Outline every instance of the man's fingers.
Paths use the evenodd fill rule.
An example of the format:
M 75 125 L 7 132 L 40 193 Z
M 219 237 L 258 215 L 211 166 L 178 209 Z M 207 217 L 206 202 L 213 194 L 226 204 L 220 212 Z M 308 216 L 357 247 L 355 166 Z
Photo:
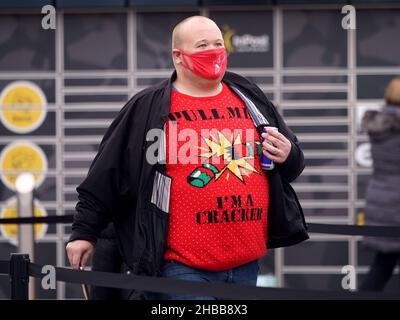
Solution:
M 263 147 L 267 150 L 274 155 L 278 156 L 281 152 L 278 148 L 268 143 L 264 142 Z
M 87 250 L 83 255 L 80 263 L 80 266 L 84 267 L 82 268 L 86 267 L 86 266 L 91 254 L 91 250 Z
M 285 141 L 287 139 L 283 134 L 276 130 L 267 130 L 267 134 L 268 134 L 282 141 Z
M 67 253 L 70 264 L 73 269 L 78 269 L 80 265 L 82 253 L 82 251 L 78 249 L 80 248 L 74 248 L 70 246 L 68 247 L 67 248 Z
M 282 156 L 276 156 L 264 150 L 262 151 L 265 156 L 269 159 L 276 163 L 282 163 L 283 161 L 283 160 Z
M 283 147 L 285 144 L 285 142 L 271 135 L 269 135 L 266 140 L 269 140 L 274 146 L 279 147 Z
M 263 146 L 264 150 L 269 150 L 267 151 L 272 154 L 270 157 L 267 153 L 263 153 L 270 159 L 278 163 L 283 163 L 287 158 L 290 152 L 292 145 L 290 141 L 282 134 L 278 132 L 273 130 L 269 130 L 268 133 L 263 133 L 262 136 L 265 140 L 264 139 Z
M 68 248 L 67 248 L 66 252 L 67 251 L 68 260 L 71 266 L 72 264 L 72 254 Z
M 271 131 L 266 134 L 265 133 L 262 135 L 266 141 L 270 141 L 273 144 L 278 147 L 280 147 L 284 146 L 287 142 L 287 138 L 283 135 L 278 132 L 274 131 Z M 272 134 L 278 134 L 281 136 L 274 135 Z
M 269 151 L 274 154 L 278 154 L 279 153 L 283 150 L 285 149 L 285 147 L 284 143 L 270 136 L 268 140 L 266 139 L 264 140 L 262 144 L 263 148 Z
M 72 258 L 71 265 L 73 269 L 78 269 L 81 263 L 81 256 L 82 256 L 80 252 L 75 252 L 72 254 Z
M 68 243 L 66 248 L 69 260 L 71 265 L 73 269 L 78 269 L 81 265 L 86 266 L 94 247 L 94 244 L 89 241 L 83 240 L 76 240 Z
M 67 254 L 69 262 L 72 268 L 73 267 L 74 269 L 74 265 L 75 255 L 74 251 L 67 247 Z

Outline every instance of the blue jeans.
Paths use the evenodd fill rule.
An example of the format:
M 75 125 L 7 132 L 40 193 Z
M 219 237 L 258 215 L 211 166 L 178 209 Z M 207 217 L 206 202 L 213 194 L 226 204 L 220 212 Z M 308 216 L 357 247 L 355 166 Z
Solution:
M 258 260 L 251 262 L 235 268 L 219 272 L 215 272 L 198 269 L 187 266 L 177 261 L 170 260 L 164 262 L 161 271 L 161 276 L 174 279 L 206 282 L 211 283 L 226 283 L 247 285 L 251 285 L 255 286 L 257 282 L 257 278 L 259 267 Z M 145 294 L 145 298 L 151 300 L 217 300 L 221 298 L 209 296 L 178 295 L 173 293 L 153 293 L 147 292 Z

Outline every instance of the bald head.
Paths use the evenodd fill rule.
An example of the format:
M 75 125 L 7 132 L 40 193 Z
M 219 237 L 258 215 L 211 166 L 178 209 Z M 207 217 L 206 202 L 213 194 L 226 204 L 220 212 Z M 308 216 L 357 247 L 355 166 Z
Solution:
M 218 36 L 222 41 L 222 35 L 220 30 L 214 21 L 206 17 L 202 16 L 192 16 L 183 20 L 174 27 L 172 34 L 172 48 L 182 48 L 186 46 L 188 41 L 190 46 L 191 42 L 197 40 L 201 40 L 200 37 L 205 35 L 210 36 Z
M 177 79 L 181 82 L 202 84 L 208 86 L 213 81 L 218 85 L 219 79 L 214 80 L 206 79 L 192 72 L 192 59 L 188 57 L 190 55 L 204 51 L 225 48 L 222 33 L 214 21 L 204 16 L 193 16 L 183 20 L 174 28 L 172 36 L 172 57 L 174 66 L 177 73 Z

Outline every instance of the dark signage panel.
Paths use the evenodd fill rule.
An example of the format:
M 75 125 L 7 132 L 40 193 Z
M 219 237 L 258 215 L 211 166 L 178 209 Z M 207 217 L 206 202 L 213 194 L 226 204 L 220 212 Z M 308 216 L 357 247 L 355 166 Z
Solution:
M 226 48 L 229 55 L 228 68 L 273 68 L 273 20 L 272 11 L 211 11 L 210 16 L 219 26 L 223 33 Z

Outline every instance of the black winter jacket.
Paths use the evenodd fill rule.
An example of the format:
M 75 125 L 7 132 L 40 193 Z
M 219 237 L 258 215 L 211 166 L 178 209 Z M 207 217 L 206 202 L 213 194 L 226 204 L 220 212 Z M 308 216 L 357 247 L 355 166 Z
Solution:
M 167 120 L 170 110 L 170 99 L 171 85 L 176 77 L 175 71 L 171 78 L 158 85 L 146 89 L 132 97 L 119 113 L 110 126 L 102 140 L 97 154 L 84 181 L 77 187 L 78 197 L 70 242 L 77 239 L 95 241 L 110 221 L 114 222 L 118 244 L 125 262 L 133 274 L 158 275 L 161 265 L 166 243 L 169 215 L 151 201 L 156 177 L 165 175 L 166 165 L 161 163 L 149 164 L 145 157 L 147 149 L 155 142 L 146 140 L 147 131 L 154 128 L 162 129 Z M 235 86 L 246 97 L 251 100 L 268 121 L 291 141 L 292 147 L 287 160 L 282 164 L 276 164 L 275 169 L 269 172 L 270 196 L 268 219 L 268 248 L 273 248 L 293 245 L 308 239 L 307 228 L 301 206 L 293 189 L 289 183 L 298 177 L 305 167 L 304 158 L 296 137 L 286 125 L 274 106 L 257 86 L 239 75 L 227 72 L 222 80 L 230 86 Z

